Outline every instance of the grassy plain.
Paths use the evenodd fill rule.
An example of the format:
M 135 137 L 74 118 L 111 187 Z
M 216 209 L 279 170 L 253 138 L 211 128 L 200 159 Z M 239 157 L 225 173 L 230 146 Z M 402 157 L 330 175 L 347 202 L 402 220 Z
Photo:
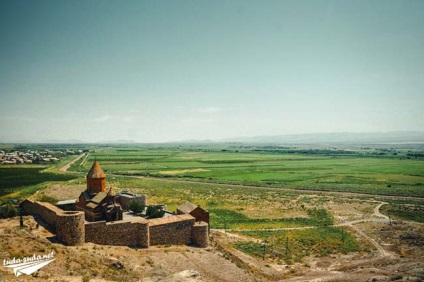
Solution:
M 335 150 L 302 150 L 296 151 L 282 150 L 234 149 L 211 147 L 206 148 L 187 146 L 183 147 L 136 146 L 132 147 L 104 147 L 95 150 L 83 165 L 77 163 L 70 169 L 78 171 L 86 172 L 95 159 L 99 160 L 107 174 L 149 176 L 164 178 L 187 179 L 195 181 L 231 184 L 238 184 L 268 187 L 311 190 L 352 192 L 370 194 L 424 197 L 424 160 L 419 158 L 413 159 L 400 152 L 383 155 L 377 154 L 371 154 L 367 151 L 360 151 L 356 152 Z

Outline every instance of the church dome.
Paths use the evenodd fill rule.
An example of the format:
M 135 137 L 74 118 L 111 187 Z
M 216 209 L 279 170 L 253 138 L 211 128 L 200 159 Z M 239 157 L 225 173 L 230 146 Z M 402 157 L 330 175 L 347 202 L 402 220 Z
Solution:
M 106 176 L 102 169 L 101 168 L 98 161 L 95 161 L 92 166 L 90 170 L 87 175 L 87 178 L 105 178 Z

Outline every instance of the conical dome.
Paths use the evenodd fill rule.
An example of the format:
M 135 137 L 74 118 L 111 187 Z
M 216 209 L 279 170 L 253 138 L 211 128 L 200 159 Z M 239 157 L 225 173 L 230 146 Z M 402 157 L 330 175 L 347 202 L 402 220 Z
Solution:
M 98 161 L 95 161 L 92 166 L 90 170 L 87 175 L 87 178 L 105 178 L 106 176 L 102 169 L 101 168 Z

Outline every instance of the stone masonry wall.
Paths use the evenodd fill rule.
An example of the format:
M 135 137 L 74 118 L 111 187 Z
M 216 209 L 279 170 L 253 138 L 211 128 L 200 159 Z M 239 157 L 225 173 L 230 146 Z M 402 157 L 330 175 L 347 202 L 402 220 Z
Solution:
M 103 221 L 95 222 L 87 222 L 85 225 L 85 242 L 90 242 L 103 245 L 137 246 L 146 248 L 149 247 L 149 232 L 147 220 L 140 218 L 139 220 L 130 222 L 129 221 L 107 222 Z
M 67 245 L 83 245 L 85 242 L 85 229 L 84 224 L 85 222 L 84 217 L 84 213 L 79 211 L 65 211 L 61 214 L 57 214 L 57 220 L 56 225 L 57 237 L 61 242 Z
M 34 214 L 39 216 L 46 222 L 51 226 L 56 229 L 56 222 L 57 214 L 59 214 L 63 212 L 62 210 L 51 204 L 46 202 L 40 202 L 28 200 L 24 200 L 26 201 L 23 201 L 23 207 L 24 211 L 28 214 Z
M 209 225 L 205 222 L 196 222 L 193 227 L 192 230 L 192 243 L 197 246 L 202 248 L 206 248 L 208 245 L 208 238 L 209 234 L 208 233 Z
M 187 214 L 182 215 L 178 215 L 165 218 L 151 219 L 149 221 L 150 245 L 163 245 L 167 244 L 182 245 L 186 245 L 191 243 L 191 231 L 195 221 L 194 217 Z

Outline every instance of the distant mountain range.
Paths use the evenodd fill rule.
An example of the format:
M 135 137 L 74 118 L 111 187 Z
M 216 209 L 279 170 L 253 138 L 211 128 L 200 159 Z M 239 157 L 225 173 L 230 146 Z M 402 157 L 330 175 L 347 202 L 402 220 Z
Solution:
M 285 144 L 289 145 L 302 144 L 424 144 L 424 132 L 398 132 L 376 133 L 361 133 L 340 132 L 336 133 L 323 133 L 301 134 L 280 135 L 270 136 L 262 136 L 240 137 L 210 140 L 203 140 L 197 139 L 169 142 L 164 142 L 167 144 L 208 144 L 231 143 L 264 144 Z M 154 142 L 139 142 L 132 140 L 115 140 L 96 142 L 92 142 L 75 139 L 62 140 L 54 139 L 49 139 L 43 140 L 23 140 L 15 142 L 4 142 L 7 143 L 39 143 L 62 144 L 140 144 L 144 143 L 149 144 L 154 144 Z M 0 144 L 5 141 L 0 140 Z
M 424 132 L 398 132 L 376 133 L 360 133 L 341 132 L 337 133 L 326 133 L 304 134 L 279 135 L 277 136 L 263 136 L 243 137 L 223 139 L 219 140 L 219 142 L 229 142 L 252 143 L 285 144 L 388 144 L 411 143 L 424 143 Z

